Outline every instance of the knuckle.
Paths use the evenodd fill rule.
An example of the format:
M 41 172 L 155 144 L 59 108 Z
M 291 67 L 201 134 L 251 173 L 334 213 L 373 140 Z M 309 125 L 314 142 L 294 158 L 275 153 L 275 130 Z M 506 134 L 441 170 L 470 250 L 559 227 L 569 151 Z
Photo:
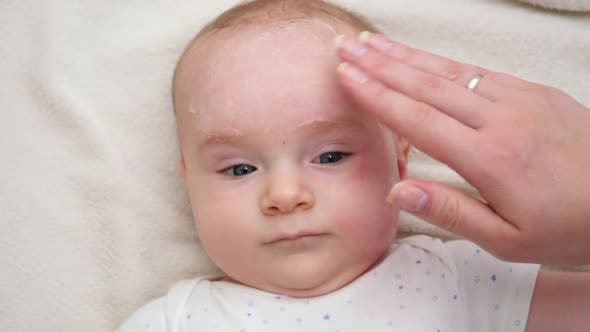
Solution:
M 377 86 L 373 89 L 372 89 L 370 98 L 372 104 L 373 102 L 377 109 L 386 112 L 390 111 L 392 107 L 396 107 L 394 106 L 395 101 L 390 94 L 389 90 L 382 86 Z
M 490 72 L 485 75 L 486 77 L 487 78 L 493 81 L 500 82 L 506 82 L 512 80 L 512 78 L 508 75 L 503 73 L 497 72 Z
M 374 52 L 370 52 L 372 53 L 364 57 L 361 61 L 361 66 L 366 70 L 375 78 L 381 81 L 386 82 L 391 82 L 395 77 L 394 75 L 399 72 L 399 63 L 392 59 L 384 55 Z
M 403 62 L 408 62 L 413 58 L 415 57 L 416 51 L 409 47 L 403 46 L 400 46 L 392 48 L 392 56 L 393 56 L 397 59 Z
M 442 78 L 433 75 L 423 74 L 418 74 L 417 79 L 416 86 L 414 87 L 415 91 L 415 94 L 421 98 L 426 98 L 430 95 L 439 93 L 442 89 Z
M 463 219 L 463 211 L 462 206 L 459 200 L 452 198 L 447 198 L 443 200 L 443 201 L 439 209 L 439 214 L 441 218 L 441 227 L 449 231 L 453 232 L 459 228 Z
M 521 153 L 514 149 L 513 147 L 503 143 L 497 142 L 490 142 L 486 143 L 482 143 L 478 151 L 479 156 L 484 163 L 482 164 L 490 166 L 487 168 L 493 169 L 489 175 L 493 178 L 500 176 L 511 169 L 514 171 L 514 167 L 518 165 L 523 157 Z
M 463 75 L 463 71 L 458 63 L 455 62 L 450 60 L 443 60 L 442 69 L 442 76 L 447 79 L 451 81 L 455 82 L 459 81 L 462 77 Z
M 481 165 L 481 176 L 505 183 L 510 180 L 517 180 L 515 179 L 523 180 L 518 178 L 536 167 L 534 163 L 538 162 L 538 153 L 539 145 L 529 142 L 526 138 L 518 139 L 513 142 L 501 142 L 485 143 L 478 147 L 476 154 L 478 159 L 482 161 Z
M 432 123 L 432 118 L 434 115 L 434 111 L 432 107 L 427 104 L 421 102 L 417 102 L 412 108 L 413 108 L 411 112 L 408 112 L 407 116 L 412 120 L 414 126 L 418 126 L 425 123 Z
M 391 72 L 391 71 L 395 65 L 389 58 L 383 55 L 376 52 L 371 52 L 369 56 L 365 57 L 363 60 L 365 64 L 372 72 L 379 73 L 383 71 L 386 72 Z

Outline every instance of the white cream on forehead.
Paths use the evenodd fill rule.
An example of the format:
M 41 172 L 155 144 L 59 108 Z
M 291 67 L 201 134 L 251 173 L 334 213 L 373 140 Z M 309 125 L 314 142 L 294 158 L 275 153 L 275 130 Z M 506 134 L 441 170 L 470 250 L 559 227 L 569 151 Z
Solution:
M 298 122 L 289 123 L 279 129 L 275 127 L 272 121 L 258 124 L 261 132 L 279 135 L 283 138 L 301 127 L 314 122 L 327 121 L 337 115 L 339 105 L 334 105 L 334 107 L 320 112 L 313 112 L 316 114 L 302 115 L 307 111 L 303 109 L 299 110 L 300 113 L 305 120 Z M 244 134 L 235 127 L 240 127 L 243 117 L 253 114 L 258 114 L 266 112 L 277 112 L 280 110 L 272 110 L 252 109 L 248 110 L 242 109 L 229 97 L 221 101 L 225 109 L 224 116 L 226 119 L 223 130 L 238 135 Z M 210 123 L 215 123 L 215 112 L 207 112 L 208 106 L 195 106 L 199 103 L 191 100 L 189 110 L 192 116 L 193 129 L 202 133 L 208 133 L 211 129 Z M 294 90 L 301 89 L 310 85 L 314 85 L 320 87 L 332 83 L 324 79 L 324 81 L 312 81 L 308 83 L 297 86 L 292 86 L 283 93 L 293 92 Z M 272 103 L 272 99 L 283 97 L 277 94 L 276 96 L 264 96 L 268 103 Z M 297 110 L 290 110 L 296 113 Z M 262 98 L 260 95 L 256 97 Z
M 317 26 L 322 28 L 322 30 L 330 32 L 333 37 L 334 37 L 338 34 L 336 28 L 332 25 L 328 23 L 324 20 L 316 18 L 300 18 L 287 21 L 283 21 L 271 22 L 264 26 L 266 30 L 261 32 L 260 29 L 255 29 L 259 31 L 255 34 L 258 35 L 258 39 L 266 38 L 273 35 L 278 31 L 296 32 L 296 30 L 302 27 Z M 322 40 L 320 36 L 316 33 L 312 33 L 315 39 Z
M 250 42 L 241 44 L 228 42 L 221 45 L 213 50 L 213 63 L 207 70 L 209 75 L 201 79 L 207 80 L 211 77 L 215 76 L 218 70 L 222 70 L 228 66 L 220 59 L 220 53 L 227 52 L 247 52 L 251 56 L 255 56 L 259 51 L 257 44 L 266 42 L 269 38 L 276 38 L 277 33 L 286 32 L 286 37 L 291 47 L 297 43 L 305 44 L 305 48 L 309 50 L 306 55 L 313 57 L 325 57 L 327 51 L 333 52 L 332 40 L 337 34 L 336 27 L 320 19 L 299 19 L 287 22 L 278 22 L 261 29 L 252 29 L 240 32 L 241 38 L 251 38 Z M 202 132 L 207 132 L 207 124 L 214 114 L 206 111 L 215 107 L 222 107 L 230 111 L 231 118 L 225 129 L 236 134 L 242 134 L 236 128 L 240 123 L 240 119 L 250 114 L 259 112 L 261 110 L 254 110 L 240 109 L 232 96 L 228 96 L 222 100 L 212 100 L 212 98 L 196 98 L 192 96 L 189 102 L 188 111 L 193 119 L 194 130 Z M 263 95 L 254 93 L 250 96 L 259 100 L 256 104 L 262 105 L 263 99 L 266 104 L 271 103 L 275 99 L 279 99 L 296 90 L 316 86 L 320 90 L 323 85 L 334 84 L 334 77 L 312 79 L 307 82 L 300 82 L 296 85 L 289 85 L 271 94 Z M 271 123 L 264 123 L 265 127 L 259 130 L 266 132 L 273 132 L 277 134 L 286 135 L 301 125 L 295 124 L 281 130 L 286 132 L 278 133 Z M 310 37 L 317 42 L 316 47 L 309 47 Z M 305 29 L 305 37 L 301 38 L 301 28 Z M 283 50 L 279 46 L 274 53 L 279 53 Z M 319 117 L 323 117 L 327 114 L 318 114 Z M 310 27 L 318 27 L 322 30 L 314 29 Z M 306 122 L 315 121 L 317 119 L 311 119 Z M 216 103 L 208 106 L 207 103 Z M 251 84 L 257 84 L 254 80 Z
M 221 31 L 214 38 L 235 38 L 238 34 L 240 39 L 248 39 L 249 43 L 241 43 L 227 42 L 206 51 L 211 54 L 210 58 L 213 60 L 209 65 L 208 74 L 214 76 L 218 69 L 222 69 L 229 65 L 218 60 L 223 58 L 223 54 L 230 53 L 245 52 L 250 55 L 255 55 L 259 53 L 258 45 L 265 42 L 270 38 L 275 38 L 278 33 L 286 33 L 285 42 L 291 45 L 301 44 L 310 42 L 310 35 L 313 40 L 320 42 L 316 46 L 322 46 L 311 48 L 307 44 L 305 48 L 309 54 L 324 55 L 326 51 L 331 51 L 334 49 L 333 44 L 333 39 L 338 33 L 335 27 L 324 20 L 312 18 L 304 18 L 285 22 L 272 22 L 262 27 L 256 26 L 242 29 L 237 33 L 234 31 Z M 276 54 L 281 52 L 282 48 L 277 48 L 270 54 Z M 299 31 L 304 28 L 306 32 L 302 35 Z M 313 27 L 319 27 L 320 31 L 313 29 Z
M 256 43 L 262 42 L 273 37 L 278 33 L 283 32 L 291 33 L 297 36 L 299 28 L 320 27 L 322 31 L 311 31 L 308 28 L 305 37 L 312 36 L 315 40 L 323 42 L 325 48 L 333 48 L 333 38 L 339 34 L 335 27 L 324 20 L 315 18 L 300 18 L 288 21 L 270 22 L 262 26 L 258 26 L 246 27 L 239 30 L 238 34 L 243 38 L 250 38 L 251 42 L 246 45 L 237 45 L 237 49 L 235 43 L 226 43 L 222 45 L 218 45 L 214 50 L 208 50 L 213 53 L 213 58 L 218 58 L 216 55 L 228 52 L 234 52 L 246 50 L 257 54 Z M 221 31 L 215 35 L 215 38 L 231 38 L 235 36 L 236 32 L 232 30 Z M 323 32 L 328 32 L 329 36 L 319 36 Z M 289 42 L 291 43 L 295 40 L 290 38 Z

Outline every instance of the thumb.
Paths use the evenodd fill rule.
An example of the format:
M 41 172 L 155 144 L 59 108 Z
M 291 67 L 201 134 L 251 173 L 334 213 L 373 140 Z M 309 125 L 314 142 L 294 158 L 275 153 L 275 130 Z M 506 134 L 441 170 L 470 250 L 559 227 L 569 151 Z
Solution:
M 434 182 L 423 180 L 412 179 L 400 182 L 393 186 L 387 198 L 389 203 L 426 221 L 474 242 L 490 252 L 495 252 L 499 250 L 498 246 L 514 236 L 518 230 L 493 211 L 488 205 L 473 197 L 454 188 Z

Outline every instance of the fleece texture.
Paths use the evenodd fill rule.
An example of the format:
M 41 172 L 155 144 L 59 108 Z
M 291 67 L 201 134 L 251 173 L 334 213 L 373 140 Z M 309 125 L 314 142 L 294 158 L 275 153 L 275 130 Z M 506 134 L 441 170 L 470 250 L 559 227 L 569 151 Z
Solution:
M 120 1 L 62 1 L 0 0 L 0 155 L 2 167 L 0 182 L 0 331 L 110 331 L 148 299 L 163 295 L 170 285 L 180 279 L 216 271 L 200 245 L 194 228 L 185 188 L 174 167 L 179 154 L 170 94 L 172 71 L 184 46 L 205 23 L 234 4 L 236 0 Z M 548 10 L 517 1 L 499 0 L 345 0 L 335 1 L 367 16 L 397 41 L 432 52 L 563 89 L 584 104 L 590 105 L 590 14 Z M 410 161 L 409 176 L 433 179 L 468 190 L 472 190 L 455 172 L 415 150 Z M 402 231 L 445 236 L 438 229 L 403 214 Z

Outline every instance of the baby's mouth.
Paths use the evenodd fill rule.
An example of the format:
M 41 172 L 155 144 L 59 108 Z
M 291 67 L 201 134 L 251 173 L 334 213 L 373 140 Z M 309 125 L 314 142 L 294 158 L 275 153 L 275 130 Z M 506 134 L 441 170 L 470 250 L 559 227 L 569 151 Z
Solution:
M 283 248 L 303 248 L 315 245 L 322 241 L 328 234 L 324 233 L 306 232 L 300 232 L 302 233 L 288 234 L 280 235 L 275 239 L 265 244 Z

